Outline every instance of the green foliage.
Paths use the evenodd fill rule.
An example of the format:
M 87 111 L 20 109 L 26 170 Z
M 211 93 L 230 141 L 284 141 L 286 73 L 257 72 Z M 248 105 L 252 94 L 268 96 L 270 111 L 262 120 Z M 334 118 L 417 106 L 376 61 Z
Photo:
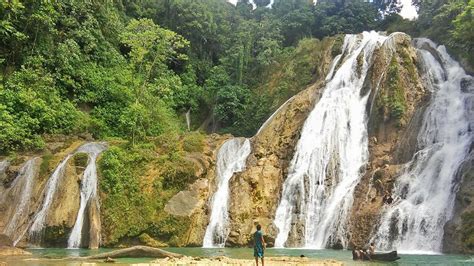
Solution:
M 40 167 L 39 176 L 42 177 L 46 177 L 44 176 L 48 173 L 51 159 L 53 158 L 53 155 L 51 153 L 45 154 L 47 155 L 42 156 L 42 159 Z
M 180 223 L 176 218 L 169 215 L 164 211 L 165 204 L 174 195 L 181 190 L 186 189 L 188 185 L 196 180 L 195 171 L 193 162 L 184 158 L 183 148 L 202 149 L 203 136 L 198 132 L 186 134 L 183 139 L 179 141 L 179 136 L 172 134 L 163 134 L 156 142 L 160 144 L 159 148 L 151 143 L 134 145 L 124 144 L 110 147 L 100 158 L 98 166 L 100 175 L 99 184 L 102 195 L 101 212 L 106 245 L 113 246 L 120 243 L 121 239 L 138 237 L 144 233 L 157 240 L 169 243 L 173 237 L 175 242 L 182 239 L 177 237 L 185 233 L 186 229 L 181 230 L 185 225 L 182 218 Z
M 191 222 L 189 217 L 174 217 L 169 215 L 165 215 L 154 222 L 147 230 L 148 234 L 156 238 L 164 240 L 172 246 L 183 246 L 183 239 L 186 233 L 190 230 Z
M 400 84 L 399 65 L 395 56 L 393 56 L 388 71 L 387 75 L 388 89 L 387 95 L 385 99 L 385 103 L 390 110 L 390 115 L 394 120 L 400 121 L 405 113 L 406 109 L 406 102 L 403 89 Z
M 0 86 L 0 125 L 3 129 L 0 133 L 0 152 L 4 152 L 21 148 L 37 149 L 43 147 L 43 142 L 39 134 L 52 133 L 70 133 L 74 131 L 79 117 L 79 113 L 71 102 L 62 98 L 54 88 L 55 84 L 53 77 L 44 70 L 41 65 L 33 65 L 23 68 L 12 75 L 3 86 Z M 39 57 L 38 60 L 32 59 L 32 65 L 42 60 Z
M 317 37 L 331 36 L 336 34 L 345 33 L 358 33 L 367 30 L 373 29 L 376 27 L 379 14 L 376 6 L 370 3 L 363 1 L 324 1 L 315 6 L 315 20 L 314 35 Z
M 79 167 L 84 169 L 87 165 L 89 158 L 88 154 L 80 152 L 81 153 L 75 153 L 73 157 L 75 167 Z
M 110 147 L 103 155 L 99 163 L 99 167 L 101 176 L 100 181 L 100 190 L 107 195 L 103 200 L 101 206 L 102 219 L 107 237 L 106 241 L 109 245 L 117 242 L 120 238 L 128 236 L 137 236 L 141 232 L 147 228 L 147 225 L 151 220 L 154 210 L 153 200 L 147 197 L 140 189 L 140 177 L 144 172 L 145 163 L 149 161 L 149 156 L 150 150 L 135 148 L 125 150 L 123 147 Z
M 472 69 L 474 67 L 473 44 L 473 16 L 474 2 L 471 0 L 432 0 L 430 1 L 419 1 L 419 17 L 415 24 L 415 29 L 414 34 L 417 36 L 427 37 L 438 43 L 446 46 L 451 53 L 454 53 L 462 63 Z
M 464 6 L 464 8 L 462 11 L 455 19 L 452 23 L 454 24 L 454 29 L 452 33 L 454 38 L 457 42 L 457 45 L 464 55 L 468 56 L 467 60 L 471 65 L 471 67 L 474 67 L 474 20 L 474 0 L 470 0 L 468 4 Z
M 205 135 L 199 132 L 190 132 L 184 136 L 183 145 L 183 150 L 187 152 L 202 152 L 203 150 Z

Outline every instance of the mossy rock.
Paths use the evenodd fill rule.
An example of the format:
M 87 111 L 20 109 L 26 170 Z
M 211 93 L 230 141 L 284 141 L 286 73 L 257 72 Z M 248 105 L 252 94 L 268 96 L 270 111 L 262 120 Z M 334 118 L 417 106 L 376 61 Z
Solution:
M 204 147 L 204 143 L 205 135 L 204 135 L 199 132 L 191 132 L 184 137 L 183 144 L 183 150 L 187 152 L 202 152 Z
M 46 176 L 48 174 L 51 160 L 53 159 L 53 154 L 49 153 L 43 156 L 42 155 L 42 159 L 40 167 L 39 176 L 42 177 Z
M 159 239 L 159 241 L 165 242 L 172 246 L 178 247 L 187 245 L 187 238 L 189 234 L 189 230 L 194 230 L 191 228 L 192 222 L 191 217 L 178 217 L 170 215 L 166 215 L 161 218 L 157 220 L 151 225 L 147 231 L 147 233 L 151 238 L 155 239 Z
M 157 240 L 153 238 L 146 233 L 142 233 L 139 237 L 140 242 L 143 244 L 148 246 L 160 248 L 161 247 L 165 247 L 169 246 L 167 244 Z
M 334 38 L 334 42 L 333 45 L 331 49 L 331 53 L 332 57 L 334 57 L 340 54 L 342 50 L 342 47 L 344 43 L 344 35 L 338 35 Z
M 73 156 L 74 166 L 76 167 L 76 171 L 78 172 L 82 172 L 87 166 L 89 158 L 87 153 L 77 153 Z
M 65 247 L 67 246 L 67 242 L 72 228 L 68 227 L 64 222 L 62 225 L 56 226 L 50 226 L 46 227 L 43 233 L 42 243 L 44 246 L 53 247 Z

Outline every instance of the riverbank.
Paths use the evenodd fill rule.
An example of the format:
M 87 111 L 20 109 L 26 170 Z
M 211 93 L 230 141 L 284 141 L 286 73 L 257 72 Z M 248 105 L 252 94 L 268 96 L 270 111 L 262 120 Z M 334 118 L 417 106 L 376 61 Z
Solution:
M 214 266 L 224 266 L 228 265 L 237 266 L 248 266 L 255 265 L 255 260 L 251 259 L 235 259 L 223 256 L 218 257 L 207 258 L 195 257 L 169 258 L 155 260 L 146 265 L 161 265 L 165 266 L 178 265 L 191 265 Z M 330 259 L 322 260 L 318 260 L 305 257 L 269 257 L 265 259 L 265 265 L 281 266 L 285 265 L 330 266 L 336 266 L 345 265 L 339 261 Z

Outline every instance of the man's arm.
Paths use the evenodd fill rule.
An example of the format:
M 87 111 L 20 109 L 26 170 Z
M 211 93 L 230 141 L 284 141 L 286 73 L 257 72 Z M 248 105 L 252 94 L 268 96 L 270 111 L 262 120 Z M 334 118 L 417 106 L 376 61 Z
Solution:
M 264 250 L 266 248 L 266 244 L 264 240 L 263 233 L 261 236 L 261 240 Z

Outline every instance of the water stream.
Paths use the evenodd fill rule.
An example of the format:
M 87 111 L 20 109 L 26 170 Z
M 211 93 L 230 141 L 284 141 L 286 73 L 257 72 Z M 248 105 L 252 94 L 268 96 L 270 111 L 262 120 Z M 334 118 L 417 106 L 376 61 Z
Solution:
M 203 242 L 203 247 L 223 247 L 229 233 L 228 222 L 229 187 L 229 182 L 234 173 L 239 172 L 244 170 L 246 165 L 246 160 L 251 151 L 251 147 L 249 139 L 239 138 L 234 138 L 226 141 L 220 148 L 217 156 L 216 171 L 217 189 L 211 199 L 211 212 L 210 221 L 206 230 Z
M 88 153 L 88 163 L 83 175 L 81 182 L 80 201 L 80 205 L 77 217 L 73 228 L 70 236 L 68 240 L 68 248 L 80 248 L 82 244 L 81 242 L 82 238 L 82 233 L 84 222 L 85 217 L 86 207 L 92 204 L 98 205 L 98 198 L 96 197 L 97 191 L 97 171 L 96 160 L 100 153 L 106 149 L 105 144 L 101 143 L 87 143 L 79 148 L 76 153 Z

